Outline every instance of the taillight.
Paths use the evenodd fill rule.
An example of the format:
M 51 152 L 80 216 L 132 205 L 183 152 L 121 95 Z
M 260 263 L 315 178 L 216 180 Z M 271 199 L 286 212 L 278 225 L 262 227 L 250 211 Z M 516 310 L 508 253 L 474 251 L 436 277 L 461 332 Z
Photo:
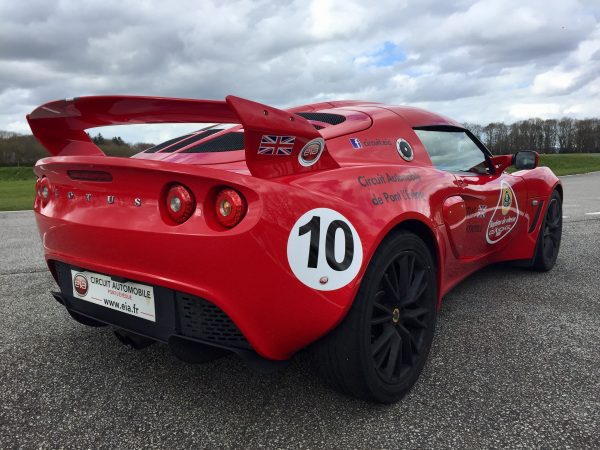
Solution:
M 245 214 L 247 208 L 245 199 L 236 191 L 229 188 L 224 188 L 218 194 L 216 200 L 216 214 L 219 221 L 222 225 L 228 228 L 234 227 L 236 225 L 241 221 Z
M 182 223 L 189 219 L 193 213 L 195 208 L 195 200 L 191 191 L 182 185 L 173 185 L 168 191 L 166 199 L 166 208 L 169 215 L 175 222 Z
M 50 183 L 46 177 L 37 180 L 36 185 L 36 192 L 42 203 L 42 205 L 46 205 L 50 197 L 51 189 Z

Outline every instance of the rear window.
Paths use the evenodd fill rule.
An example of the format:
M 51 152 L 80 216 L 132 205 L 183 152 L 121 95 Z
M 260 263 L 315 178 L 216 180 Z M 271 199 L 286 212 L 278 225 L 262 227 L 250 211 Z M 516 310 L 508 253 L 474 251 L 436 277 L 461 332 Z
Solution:
M 238 126 L 238 124 L 218 124 L 214 125 L 211 125 L 197 131 L 170 139 L 162 143 L 145 150 L 145 153 L 154 153 L 158 152 L 165 153 L 169 153 L 177 151 L 185 147 L 187 147 L 212 135 L 233 127 Z
M 182 153 L 213 153 L 240 150 L 244 150 L 244 133 L 233 131 L 206 141 L 182 151 Z
M 188 134 L 186 135 L 180 136 L 166 141 L 162 143 L 145 150 L 145 153 L 155 153 L 160 151 L 167 147 L 172 145 L 183 140 L 187 139 L 192 136 L 192 134 Z
M 463 172 L 488 173 L 485 157 L 483 152 L 469 136 L 463 131 L 446 131 L 419 129 L 414 129 L 415 132 L 423 144 L 434 166 L 441 170 Z

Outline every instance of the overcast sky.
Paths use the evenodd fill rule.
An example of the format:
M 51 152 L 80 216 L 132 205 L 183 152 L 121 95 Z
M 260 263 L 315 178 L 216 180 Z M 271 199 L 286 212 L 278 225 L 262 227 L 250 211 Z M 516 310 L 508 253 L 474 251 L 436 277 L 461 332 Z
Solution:
M 359 1 L 343 0 L 141 1 L 126 2 L 122 0 L 32 1 L 0 0 L 0 130 L 30 132 L 24 116 L 38 105 L 54 99 L 95 94 L 127 94 L 219 99 L 230 93 L 279 107 L 331 99 L 361 99 L 424 107 L 464 122 L 514 121 L 534 116 L 545 118 L 567 116 L 580 118 L 600 115 L 600 0 L 481 0 Z M 167 136 L 153 127 L 119 133 L 128 140 L 144 139 L 155 142 Z

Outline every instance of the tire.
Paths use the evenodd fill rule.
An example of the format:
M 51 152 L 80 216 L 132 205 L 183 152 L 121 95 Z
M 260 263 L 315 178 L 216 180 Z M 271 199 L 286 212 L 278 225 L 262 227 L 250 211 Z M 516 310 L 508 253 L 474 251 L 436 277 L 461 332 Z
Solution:
M 555 265 L 560 247 L 562 232 L 562 198 L 558 192 L 554 191 L 549 199 L 544 218 L 540 230 L 536 244 L 535 253 L 531 265 L 531 269 L 544 272 L 551 270 Z
M 318 343 L 316 354 L 319 371 L 332 386 L 343 393 L 365 400 L 380 403 L 391 403 L 399 400 L 409 391 L 419 376 L 426 362 L 434 334 L 436 319 L 436 303 L 437 299 L 436 272 L 432 256 L 426 244 L 413 233 L 401 231 L 388 236 L 376 251 L 368 267 L 352 307 L 340 325 Z

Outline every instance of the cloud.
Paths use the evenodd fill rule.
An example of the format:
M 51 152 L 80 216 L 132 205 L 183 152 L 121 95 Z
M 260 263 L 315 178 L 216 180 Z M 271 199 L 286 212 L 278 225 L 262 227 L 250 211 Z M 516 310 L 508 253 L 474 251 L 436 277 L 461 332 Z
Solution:
M 546 119 L 553 117 L 560 113 L 560 105 L 555 103 L 528 103 L 524 104 L 515 104 L 510 109 L 510 115 L 519 119 L 525 119 L 535 117 Z
M 533 93 L 542 95 L 563 94 L 572 92 L 573 88 L 578 85 L 577 81 L 581 78 L 581 73 L 579 70 L 568 72 L 555 68 L 551 70 L 537 75 L 536 76 L 533 83 Z
M 53 2 L 35 0 L 27 2 L 0 2 L 0 129 L 28 131 L 24 116 L 37 105 L 57 98 L 101 94 L 128 94 L 220 99 L 230 93 L 282 107 L 328 99 L 357 98 L 424 107 L 465 122 L 514 121 L 526 114 L 565 114 L 577 117 L 600 115 L 595 105 L 600 104 L 600 11 L 574 0 L 524 0 L 516 4 L 500 0 L 416 1 L 383 0 L 374 5 L 354 0 L 254 0 L 218 1 L 214 0 L 166 2 L 143 0 L 134 3 L 112 0 L 64 0 Z M 147 140 L 163 136 L 157 130 L 124 132 L 125 136 Z

